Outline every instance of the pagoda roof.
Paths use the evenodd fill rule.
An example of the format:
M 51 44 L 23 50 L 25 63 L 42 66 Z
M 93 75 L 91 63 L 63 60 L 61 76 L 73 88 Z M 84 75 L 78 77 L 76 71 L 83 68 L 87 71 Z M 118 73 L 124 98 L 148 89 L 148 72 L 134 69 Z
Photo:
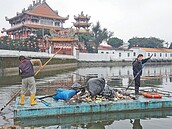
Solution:
M 91 25 L 91 23 L 81 23 L 77 22 L 72 24 L 76 27 L 90 27 Z
M 58 15 L 55 11 L 51 9 L 49 5 L 45 2 L 41 3 L 39 3 L 30 7 L 30 9 L 29 9 L 25 11 L 24 11 L 16 16 L 12 18 L 8 19 L 8 21 L 14 19 L 23 15 L 26 14 L 30 15 L 43 17 L 50 18 L 58 19 L 62 20 L 66 20 L 69 18 L 67 17 L 62 17 Z
M 76 33 L 79 34 L 90 34 L 92 33 L 88 30 L 84 29 L 76 29 Z
M 41 25 L 37 25 L 30 24 L 26 24 L 19 26 L 12 28 L 11 28 L 5 31 L 8 32 L 19 29 L 20 28 L 25 27 L 39 29 L 50 29 L 61 30 L 61 28 L 48 26 L 43 25 L 45 26 Z
M 76 20 L 81 19 L 85 19 L 90 20 L 91 16 L 85 15 L 83 14 L 83 10 L 80 15 L 79 13 L 78 16 L 75 16 L 74 14 L 74 19 Z
M 53 38 L 49 39 L 50 41 L 55 42 L 72 42 L 76 40 L 73 38 L 63 38 L 51 37 Z
M 81 19 L 85 19 L 90 20 L 91 17 L 89 16 L 81 16 L 83 15 L 75 16 L 74 14 L 74 19 L 76 20 Z

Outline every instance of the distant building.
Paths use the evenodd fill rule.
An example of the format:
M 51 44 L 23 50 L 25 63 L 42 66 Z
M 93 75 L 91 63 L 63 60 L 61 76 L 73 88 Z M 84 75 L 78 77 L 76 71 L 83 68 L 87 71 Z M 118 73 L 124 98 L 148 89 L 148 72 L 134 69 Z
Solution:
M 172 60 L 172 49 L 160 48 L 146 48 L 132 47 L 134 48 L 129 49 L 133 51 L 133 57 L 134 57 L 136 58 L 138 54 L 143 54 L 144 58 L 150 57 L 153 53 L 153 55 L 151 59 L 156 60 Z
M 37 32 L 35 31 L 41 30 L 42 32 L 43 37 L 44 35 L 45 30 L 50 30 L 52 29 L 56 31 L 57 32 L 63 29 L 63 23 L 68 19 L 68 15 L 67 17 L 63 17 L 59 16 L 57 11 L 52 10 L 45 0 L 43 0 L 41 3 L 41 0 L 37 1 L 38 2 L 33 1 L 33 5 L 32 3 L 27 9 L 24 8 L 21 13 L 17 12 L 16 16 L 9 18 L 6 17 L 6 20 L 11 24 L 11 28 L 6 30 L 6 33 L 9 35 L 13 35 L 13 38 L 25 38 L 29 35 L 33 35 Z
M 79 15 L 77 16 L 74 15 L 74 20 L 75 18 L 76 22 L 72 24 L 76 27 L 76 34 L 83 34 L 84 33 L 89 34 L 90 33 L 89 30 L 90 25 L 91 27 L 91 23 L 89 23 L 89 21 L 91 17 L 87 15 L 84 15 L 82 10 L 81 14 L 77 14 Z
M 108 42 L 104 41 L 99 45 L 99 49 L 112 49 L 112 46 L 107 44 L 107 43 Z
M 172 49 L 158 48 L 145 48 L 133 47 L 135 48 L 127 49 L 100 49 L 99 48 L 98 53 L 79 53 L 78 60 L 83 61 L 132 61 L 137 58 L 138 54 L 143 54 L 143 58 L 147 58 L 151 56 L 153 54 L 152 58 L 150 59 L 153 61 L 172 61 Z
M 50 45 L 52 50 L 50 51 L 54 52 L 58 51 L 60 49 L 62 50 L 58 53 L 61 54 L 71 55 L 75 54 L 73 52 L 74 47 L 76 48 L 78 47 L 77 43 L 76 43 L 78 39 L 75 34 L 75 30 L 73 29 L 64 29 L 60 31 L 56 33 L 57 32 L 52 32 L 52 31 L 50 32 L 51 36 L 51 38 L 49 40 L 49 45 Z

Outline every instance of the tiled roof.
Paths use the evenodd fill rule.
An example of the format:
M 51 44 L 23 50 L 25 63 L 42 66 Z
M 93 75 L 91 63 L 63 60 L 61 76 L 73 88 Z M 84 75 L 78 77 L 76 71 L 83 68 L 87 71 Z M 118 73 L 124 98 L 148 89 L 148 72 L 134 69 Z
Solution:
M 33 7 L 32 9 L 28 10 L 24 11 L 26 12 L 21 13 L 18 15 L 14 17 L 9 19 L 8 21 L 21 16 L 25 14 L 27 14 L 31 15 L 44 17 L 49 18 L 59 19 L 63 20 L 67 20 L 69 18 L 62 17 L 55 13 L 49 6 L 46 2 L 45 3 L 39 4 L 38 5 Z
M 139 48 L 142 50 L 148 52 L 165 52 L 172 53 L 172 49 L 158 48 Z
M 19 26 L 12 28 L 11 28 L 5 31 L 8 32 L 19 29 L 19 28 L 26 27 L 38 29 L 50 29 L 61 30 L 61 28 L 48 26 L 38 25 L 28 24 L 26 24 Z
M 72 24 L 76 27 L 88 27 L 92 24 L 90 23 L 81 23 L 77 22 Z
M 44 4 L 41 4 L 37 6 L 33 9 L 26 12 L 26 14 L 28 14 L 38 16 L 46 17 L 50 18 L 54 18 L 63 20 L 67 20 L 67 18 L 62 17 L 57 14 L 49 7 L 47 3 L 42 3 Z
M 50 39 L 50 41 L 59 42 L 72 42 L 76 39 L 70 38 L 58 38 L 52 37 L 54 38 Z
M 25 25 L 24 26 L 32 28 L 41 29 L 50 29 L 61 30 L 61 28 L 48 26 L 39 25 L 27 24 Z
M 14 27 L 6 30 L 6 32 L 10 32 L 11 31 L 16 30 L 22 27 L 22 25 L 20 26 Z

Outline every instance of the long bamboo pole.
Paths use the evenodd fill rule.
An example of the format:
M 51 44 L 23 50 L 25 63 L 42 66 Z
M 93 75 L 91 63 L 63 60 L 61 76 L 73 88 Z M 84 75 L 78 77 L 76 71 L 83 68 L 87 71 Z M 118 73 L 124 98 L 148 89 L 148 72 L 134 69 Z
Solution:
M 35 76 L 49 63 L 53 58 L 54 57 L 60 52 L 62 48 L 61 48 L 47 61 L 42 67 L 42 68 L 37 71 L 34 75 Z M 1 108 L 1 111 L 5 109 L 5 108 L 14 98 L 20 94 L 21 90 L 21 87 L 12 98 L 2 107 L 4 108 Z
M 48 63 L 60 52 L 62 48 L 61 48 L 48 60 L 42 67 L 42 68 L 37 71 L 34 76 L 36 76 Z

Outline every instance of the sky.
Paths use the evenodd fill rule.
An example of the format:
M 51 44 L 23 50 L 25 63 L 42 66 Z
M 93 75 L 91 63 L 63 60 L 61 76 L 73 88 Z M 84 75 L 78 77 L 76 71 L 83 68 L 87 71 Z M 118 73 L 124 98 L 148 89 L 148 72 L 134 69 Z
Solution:
M 151 37 L 155 37 L 166 41 L 167 42 L 172 43 L 172 0 L 45 0 L 48 4 L 53 10 L 57 10 L 60 16 L 65 17 L 69 14 L 69 19 L 64 24 L 64 28 L 72 27 L 74 21 L 74 15 L 78 17 L 82 10 L 85 15 L 91 16 L 90 22 L 92 25 L 96 25 L 96 22 L 99 21 L 102 28 L 107 28 L 108 31 L 114 32 L 114 37 L 120 38 L 125 42 L 134 37 L 140 37 L 138 38 L 144 37 L 148 38 Z M 3 28 L 10 29 L 10 24 L 5 19 L 5 15 L 9 18 L 16 16 L 16 12 L 21 12 L 23 8 L 27 8 L 31 4 L 33 0 L 2 0 L 0 6 L 1 11 L 0 12 L 0 31 Z

